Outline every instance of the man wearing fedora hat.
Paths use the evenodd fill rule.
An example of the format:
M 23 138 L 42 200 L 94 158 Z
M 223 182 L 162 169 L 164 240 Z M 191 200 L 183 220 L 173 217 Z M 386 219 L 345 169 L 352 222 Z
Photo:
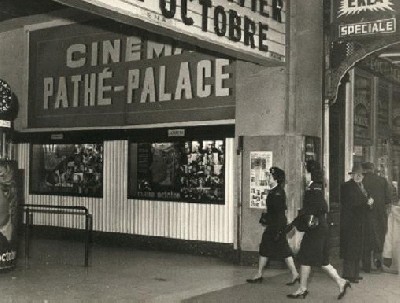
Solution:
M 379 271 L 381 269 L 382 259 L 382 253 L 385 236 L 387 229 L 387 215 L 386 208 L 391 202 L 392 196 L 389 184 L 385 178 L 376 174 L 374 170 L 375 168 L 373 163 L 369 162 L 363 162 L 362 166 L 364 174 L 364 178 L 362 182 L 366 190 L 374 200 L 374 205 L 370 212 L 366 213 L 366 217 L 364 219 L 364 237 L 363 256 L 362 260 L 363 270 L 366 272 L 370 272 L 371 268 L 371 255 L 373 255 L 373 260 L 376 267 Z
M 340 211 L 340 256 L 343 260 L 343 270 L 342 277 L 353 283 L 357 283 L 361 278 L 359 275 L 359 264 L 362 257 L 363 237 L 363 219 L 365 216 L 365 212 L 371 211 L 371 207 L 374 202 L 372 198 L 370 198 L 362 183 L 363 177 L 363 169 L 359 163 L 355 163 L 351 171 L 349 174 L 351 178 L 350 180 L 342 184 L 341 188 L 340 199 L 341 206 Z

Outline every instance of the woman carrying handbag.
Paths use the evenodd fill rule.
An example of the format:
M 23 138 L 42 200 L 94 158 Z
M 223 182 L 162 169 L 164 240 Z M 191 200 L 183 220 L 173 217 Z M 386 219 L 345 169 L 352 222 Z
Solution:
M 265 228 L 262 238 L 259 250 L 259 260 L 258 271 L 254 277 L 254 278 L 245 280 L 249 283 L 261 283 L 263 279 L 263 271 L 269 258 L 276 259 L 284 259 L 292 275 L 292 280 L 286 284 L 288 285 L 292 285 L 300 281 L 298 273 L 293 260 L 292 253 L 285 235 L 278 232 L 283 229 L 287 224 L 286 209 L 286 195 L 284 190 L 285 176 L 285 172 L 281 169 L 277 167 L 271 167 L 267 178 L 270 188 L 266 201 L 267 208 L 267 212 L 262 215 L 260 222 Z
M 306 162 L 306 177 L 307 187 L 304 195 L 303 204 L 303 208 L 298 216 L 290 226 L 298 226 L 302 225 L 304 230 L 304 234 L 297 257 L 298 260 L 301 265 L 300 272 L 300 287 L 293 293 L 286 296 L 292 299 L 305 298 L 308 294 L 308 280 L 311 270 L 311 266 L 316 266 L 320 267 L 336 282 L 339 289 L 338 299 L 343 298 L 346 293 L 347 288 L 352 286 L 348 281 L 339 276 L 338 272 L 329 262 L 329 250 L 328 243 L 329 231 L 326 219 L 326 215 L 328 208 L 324 198 L 323 189 L 323 175 L 319 163 L 313 160 Z

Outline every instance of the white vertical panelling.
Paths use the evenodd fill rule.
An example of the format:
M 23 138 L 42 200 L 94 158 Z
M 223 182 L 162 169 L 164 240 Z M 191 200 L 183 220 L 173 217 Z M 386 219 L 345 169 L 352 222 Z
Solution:
M 227 163 L 226 168 L 226 185 L 227 205 L 224 217 L 226 220 L 224 226 L 224 239 L 227 239 L 226 243 L 233 243 L 234 239 L 234 207 L 235 209 L 234 193 L 235 189 L 234 188 L 235 180 L 234 178 L 235 174 L 234 163 L 236 163 L 235 158 L 235 151 L 234 140 L 235 139 L 231 138 L 226 140 L 227 160 L 226 158 Z
M 214 219 L 212 215 L 213 213 L 213 205 L 208 204 L 207 206 L 206 204 L 207 214 L 206 216 L 207 220 L 207 234 L 206 232 L 207 238 L 205 239 L 214 239 L 213 231 L 214 225 L 215 227 L 214 220 Z
M 172 227 L 171 232 L 172 234 L 170 235 L 174 238 L 178 238 L 177 234 L 178 218 L 177 210 L 179 205 L 178 204 L 168 202 L 168 203 L 172 208 L 171 219 L 171 223 Z
M 134 229 L 132 232 L 135 234 L 139 233 L 138 232 L 139 226 L 139 221 L 136 219 L 134 218 L 138 217 L 138 204 L 136 203 L 132 203 L 134 207 L 134 212 L 132 218 Z
M 108 141 L 104 142 L 103 198 L 77 197 L 46 195 L 29 195 L 29 144 L 19 144 L 18 153 L 19 168 L 25 169 L 25 203 L 85 206 L 93 216 L 93 230 L 108 232 L 115 232 L 153 236 L 169 237 L 178 239 L 197 240 L 224 243 L 233 243 L 234 227 L 233 223 L 234 203 L 233 199 L 234 163 L 234 146 L 233 139 L 228 138 L 226 142 L 225 191 L 225 205 L 189 203 L 127 199 L 128 175 L 128 141 Z M 84 228 L 84 217 L 66 215 L 44 214 L 35 214 L 35 224 L 50 225 L 74 228 Z
M 103 185 L 105 188 L 105 194 L 103 197 L 102 209 L 102 213 L 107 214 L 107 215 L 102 216 L 103 220 L 102 219 L 103 225 L 103 231 L 110 232 L 110 226 L 109 222 L 112 215 L 111 212 L 112 203 L 111 198 L 111 194 L 113 190 L 113 186 L 111 181 L 113 180 L 113 171 L 111 168 L 114 159 L 112 158 L 113 156 L 111 148 L 112 147 L 111 142 L 104 142 L 104 171 L 103 170 L 104 181 Z

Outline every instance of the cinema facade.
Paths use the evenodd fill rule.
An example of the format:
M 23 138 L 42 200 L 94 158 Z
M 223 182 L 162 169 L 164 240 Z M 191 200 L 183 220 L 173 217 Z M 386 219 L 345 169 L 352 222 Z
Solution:
M 311 158 L 322 161 L 323 141 L 323 41 L 322 22 L 322 1 L 308 0 L 300 4 L 295 1 L 201 1 L 197 2 L 179 1 L 113 1 L 112 7 L 105 1 L 98 1 L 96 6 L 87 1 L 76 0 L 65 4 L 72 6 L 52 13 L 15 19 L 0 24 L 0 77 L 9 83 L 18 99 L 19 113 L 15 123 L 18 165 L 24 172 L 24 202 L 32 204 L 85 206 L 93 216 L 94 240 L 132 246 L 224 256 L 244 263 L 257 257 L 259 240 L 263 231 L 257 220 L 264 209 L 267 190 L 265 174 L 270 166 L 279 166 L 287 172 L 286 191 L 289 217 L 293 219 L 300 207 L 303 188 L 303 163 Z M 52 214 L 39 214 L 34 216 L 34 225 L 44 233 L 74 234 L 84 228 L 84 222 L 66 215 Z

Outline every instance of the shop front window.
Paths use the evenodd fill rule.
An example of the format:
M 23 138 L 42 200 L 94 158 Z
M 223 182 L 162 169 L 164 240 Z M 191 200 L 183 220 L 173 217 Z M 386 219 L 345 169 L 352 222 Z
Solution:
M 373 83 L 373 78 L 369 77 L 366 77 L 356 74 L 355 80 L 354 97 L 354 141 L 355 145 L 367 146 L 372 144 L 372 121 L 371 116 L 373 97 L 372 91 Z
M 31 185 L 30 190 L 32 194 L 45 194 L 86 196 L 101 197 L 103 192 L 103 144 L 33 144 L 31 150 L 32 162 L 31 160 L 30 175 Z
M 225 149 L 224 140 L 193 140 L 189 141 L 143 143 L 129 143 L 129 184 L 128 189 L 130 198 L 206 203 L 224 204 L 225 196 Z

